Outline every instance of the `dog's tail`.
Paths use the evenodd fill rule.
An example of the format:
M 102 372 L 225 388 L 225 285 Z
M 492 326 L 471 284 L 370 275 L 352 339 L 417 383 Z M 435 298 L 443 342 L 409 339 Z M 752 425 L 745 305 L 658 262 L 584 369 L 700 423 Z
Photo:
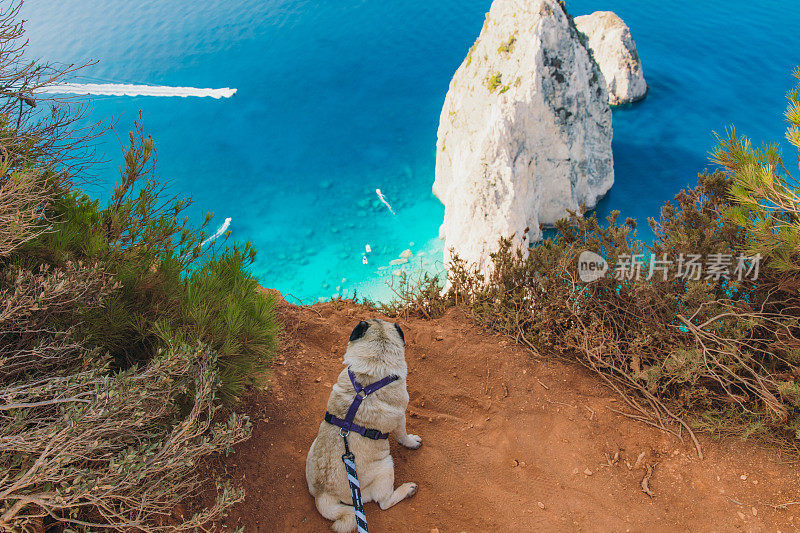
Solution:
M 328 493 L 323 493 L 315 498 L 317 508 L 321 515 L 329 520 L 333 520 L 332 529 L 337 533 L 351 533 L 356 531 L 356 521 L 353 507 L 342 503 L 335 497 Z

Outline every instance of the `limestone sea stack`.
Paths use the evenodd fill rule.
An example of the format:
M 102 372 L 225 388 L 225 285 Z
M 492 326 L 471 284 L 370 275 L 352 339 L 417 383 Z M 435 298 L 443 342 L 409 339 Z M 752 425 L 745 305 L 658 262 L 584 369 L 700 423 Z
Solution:
M 574 18 L 577 29 L 588 38 L 588 44 L 605 78 L 609 94 L 609 104 L 616 105 L 633 102 L 644 98 L 648 89 L 643 73 L 642 64 L 628 26 L 615 13 L 608 11 L 600 11 L 587 15 Z
M 609 190 L 614 180 L 612 152 L 612 120 L 604 78 L 582 42 L 572 21 L 556 0 L 494 0 L 479 37 L 451 80 L 442 111 L 438 132 L 434 192 L 446 208 L 439 236 L 445 240 L 444 264 L 450 264 L 451 250 L 483 272 L 490 263 L 489 253 L 497 250 L 499 238 L 515 236 L 515 244 L 526 249 L 528 241 L 541 239 L 540 224 L 551 224 L 584 203 L 590 208 Z

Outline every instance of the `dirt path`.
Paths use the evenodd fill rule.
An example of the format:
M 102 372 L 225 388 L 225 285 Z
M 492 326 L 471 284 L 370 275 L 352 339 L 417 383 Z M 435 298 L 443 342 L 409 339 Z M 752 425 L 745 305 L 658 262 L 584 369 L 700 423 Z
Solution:
M 551 361 L 536 361 L 526 350 L 478 329 L 453 311 L 442 319 L 401 321 L 406 336 L 409 373 L 409 431 L 423 436 L 423 447 L 413 452 L 391 443 L 396 466 L 396 484 L 410 480 L 420 484 L 417 496 L 383 512 L 372 502 L 365 507 L 371 532 L 449 532 L 512 531 L 800 531 L 800 504 L 777 510 L 770 505 L 800 501 L 798 468 L 780 463 L 774 454 L 738 439 L 717 441 L 700 437 L 706 459 L 698 461 L 692 446 L 611 411 L 625 407 L 598 379 L 580 368 Z M 357 321 L 370 315 L 356 306 L 327 303 L 309 309 L 284 305 L 281 309 L 289 343 L 278 358 L 271 390 L 251 396 L 242 408 L 254 421 L 253 437 L 238 447 L 235 454 L 215 462 L 214 469 L 246 487 L 246 500 L 235 507 L 221 531 L 243 526 L 245 532 L 298 531 L 328 531 L 329 523 L 320 517 L 307 490 L 304 474 L 305 456 L 319 425 L 331 386 L 339 372 L 349 332 Z M 655 465 L 649 484 L 655 497 L 644 494 L 640 486 L 648 465 Z

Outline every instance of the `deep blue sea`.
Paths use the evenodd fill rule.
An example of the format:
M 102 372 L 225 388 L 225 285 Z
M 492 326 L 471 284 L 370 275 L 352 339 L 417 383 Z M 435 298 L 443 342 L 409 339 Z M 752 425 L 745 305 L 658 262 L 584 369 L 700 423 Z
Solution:
M 172 183 L 172 192 L 194 196 L 193 217 L 214 211 L 214 229 L 230 216 L 233 240 L 252 240 L 259 252 L 252 270 L 264 286 L 278 288 L 291 301 L 311 302 L 336 295 L 390 298 L 386 283 L 400 267 L 389 264 L 408 248 L 415 254 L 408 265 L 441 271 L 441 245 L 437 237 L 444 210 L 432 193 L 437 122 L 449 81 L 479 33 L 489 0 L 405 0 L 401 2 L 354 0 L 231 0 L 219 1 L 26 0 L 23 10 L 32 56 L 51 62 L 77 63 L 94 58 L 98 63 L 83 70 L 76 83 L 108 82 L 239 89 L 233 98 L 94 97 L 91 119 L 116 121 L 116 128 L 97 143 L 104 160 L 94 170 L 100 181 L 89 192 L 102 198 L 118 177 L 121 146 L 139 111 L 158 148 L 158 173 Z M 657 215 L 661 204 L 695 181 L 715 143 L 713 133 L 735 124 L 738 132 L 760 141 L 781 141 L 786 92 L 793 87 L 792 71 L 800 62 L 800 1 L 676 0 L 567 0 L 568 10 L 575 16 L 599 10 L 614 10 L 631 27 L 651 90 L 645 101 L 613 111 L 616 183 L 597 209 L 603 216 L 614 208 L 638 219 L 647 239 L 645 217 Z M 380 202 L 374 190 L 380 189 L 397 215 Z

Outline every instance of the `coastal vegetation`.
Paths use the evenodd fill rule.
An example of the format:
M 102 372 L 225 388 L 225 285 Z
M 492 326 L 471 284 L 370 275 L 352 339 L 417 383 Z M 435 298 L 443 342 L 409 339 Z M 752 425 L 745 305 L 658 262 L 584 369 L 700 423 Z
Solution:
M 75 69 L 27 62 L 18 8 L 0 15 L 0 273 L 0 531 L 205 531 L 244 495 L 240 489 L 220 479 L 214 495 L 198 469 L 208 455 L 227 452 L 250 435 L 250 421 L 232 409 L 247 386 L 261 383 L 276 349 L 279 332 L 273 297 L 261 291 L 247 269 L 257 254 L 250 243 L 226 245 L 226 235 L 210 235 L 211 215 L 196 226 L 190 220 L 191 199 L 172 195 L 157 171 L 155 143 L 146 133 L 140 118 L 127 138 L 118 183 L 103 202 L 81 190 L 92 177 L 91 144 L 100 129 L 83 130 L 84 111 L 56 98 L 40 98 L 36 90 L 66 77 Z M 555 234 L 524 252 L 504 238 L 485 275 L 455 254 L 446 291 L 438 277 L 401 278 L 396 302 L 371 307 L 394 316 L 440 317 L 450 308 L 464 308 L 481 326 L 508 336 L 537 353 L 576 361 L 597 373 L 626 399 L 625 415 L 695 442 L 695 430 L 757 436 L 798 452 L 800 448 L 800 202 L 796 184 L 776 144 L 759 149 L 733 132 L 721 138 L 713 159 L 719 169 L 700 174 L 696 188 L 679 193 L 650 224 L 656 238 L 650 243 L 636 238 L 637 223 L 615 212 L 603 222 L 583 209 L 556 223 Z M 579 256 L 587 250 L 605 257 L 749 256 L 762 258 L 757 277 L 615 277 L 613 271 L 589 284 L 575 272 Z M 789 95 L 787 140 L 800 152 L 800 101 L 796 90 Z M 483 80 L 491 93 L 509 91 L 499 72 Z M 510 54 L 517 39 L 513 35 L 497 52 Z M 553 63 L 553 78 L 566 79 Z
M 487 76 L 484 83 L 491 94 L 497 91 L 499 95 L 507 92 L 511 86 L 503 84 L 502 79 L 502 73 L 496 73 L 491 76 Z
M 512 35 L 505 43 L 501 44 L 498 48 L 498 53 L 512 53 L 517 39 L 516 35 Z
M 0 531 L 64 530 L 178 531 L 203 529 L 243 496 L 241 491 L 220 480 L 216 498 L 178 513 L 177 504 L 198 495 L 203 480 L 196 468 L 209 453 L 224 452 L 250 435 L 250 421 L 229 409 L 245 385 L 262 375 L 275 349 L 278 332 L 273 299 L 257 291 L 257 281 L 245 270 L 256 254 L 252 246 L 210 241 L 206 231 L 212 216 L 194 228 L 187 214 L 192 200 L 173 196 L 156 173 L 154 140 L 144 134 L 140 119 L 127 139 L 119 181 L 105 203 L 89 198 L 81 189 L 91 175 L 91 143 L 102 130 L 84 127 L 86 115 L 68 101 L 40 97 L 37 89 L 60 80 L 75 70 L 36 63 L 25 58 L 25 42 L 16 4 L 0 21 L 0 184 Z
M 437 277 L 402 278 L 396 303 L 378 307 L 390 314 L 436 317 L 452 306 L 466 308 L 477 322 L 528 346 L 533 352 L 574 360 L 595 372 L 626 399 L 625 414 L 684 438 L 692 439 L 702 455 L 695 430 L 764 438 L 796 454 L 800 449 L 800 201 L 797 179 L 789 172 L 778 143 L 756 149 L 750 141 L 733 133 L 721 138 L 712 158 L 718 168 L 700 174 L 696 188 L 682 191 L 662 207 L 659 219 L 648 220 L 655 237 L 650 244 L 636 238 L 637 222 L 614 211 L 605 221 L 580 211 L 556 222 L 555 233 L 524 252 L 507 239 L 501 240 L 500 250 L 492 255 L 490 274 L 483 274 L 456 256 L 451 261 L 446 292 Z M 580 280 L 577 270 L 579 254 L 588 250 L 607 259 L 641 257 L 644 261 L 682 258 L 691 255 L 730 259 L 728 275 L 678 276 L 666 272 L 651 276 L 620 276 L 612 269 L 590 284 Z M 796 89 L 789 93 L 787 141 L 800 153 L 800 92 Z M 735 275 L 737 257 L 748 257 L 748 276 Z
M 501 73 L 496 73 L 491 76 L 487 76 L 485 80 L 485 84 L 491 94 L 499 87 L 502 85 L 502 77 Z

